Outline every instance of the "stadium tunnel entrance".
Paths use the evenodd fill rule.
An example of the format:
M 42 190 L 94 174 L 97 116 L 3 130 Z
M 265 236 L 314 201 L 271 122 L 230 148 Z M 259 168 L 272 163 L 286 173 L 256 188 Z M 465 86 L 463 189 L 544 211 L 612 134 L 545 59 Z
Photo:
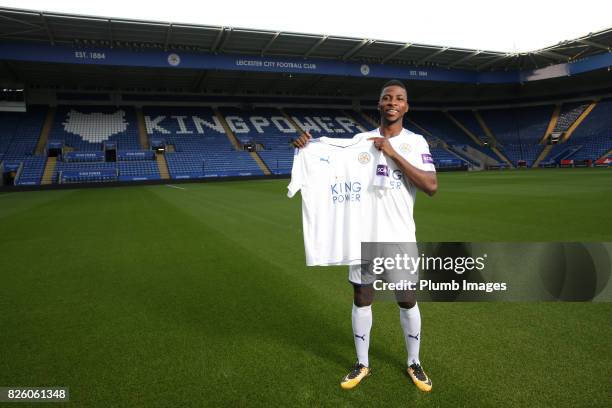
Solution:
M 104 149 L 105 161 L 108 162 L 116 162 L 117 160 L 117 144 L 114 142 L 108 141 L 104 143 Z

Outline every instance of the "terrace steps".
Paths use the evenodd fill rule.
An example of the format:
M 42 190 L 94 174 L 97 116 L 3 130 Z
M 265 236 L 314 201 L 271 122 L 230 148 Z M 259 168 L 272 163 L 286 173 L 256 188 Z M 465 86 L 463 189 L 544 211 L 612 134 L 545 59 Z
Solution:
M 537 168 L 541 161 L 545 159 L 546 158 L 553 147 L 553 145 L 546 145 L 542 151 L 532 165 L 532 168 Z
M 441 147 L 445 150 L 450 154 L 456 157 L 462 161 L 463 162 L 464 162 L 471 160 L 475 162 L 477 162 L 478 161 L 474 160 L 471 158 L 468 160 L 467 153 L 465 158 L 462 154 L 461 154 L 450 147 L 451 146 L 446 145 L 446 146 Z
M 451 114 L 447 111 L 444 111 L 445 116 L 450 120 L 466 134 L 472 141 L 478 145 L 482 145 L 482 143 L 477 136 L 468 129 L 457 119 Z
M 353 111 L 345 110 L 341 110 L 341 113 L 345 116 L 353 120 L 358 126 L 361 132 L 366 132 L 368 131 L 360 122 L 355 116 L 357 113 Z
M 221 123 L 229 140 L 234 147 L 235 150 L 242 150 L 242 144 L 237 138 L 234 133 L 231 129 L 222 113 L 216 108 L 214 108 L 214 113 Z M 268 167 L 257 153 L 258 152 L 249 152 L 250 155 L 265 175 L 270 175 L 272 174 Z
M 586 118 L 595 107 L 598 101 L 594 99 L 589 105 L 574 122 L 568 129 L 563 136 L 562 142 L 566 142 L 570 138 L 573 133 Z
M 492 143 L 490 143 L 490 147 L 493 152 L 504 162 L 510 167 L 514 167 L 510 161 L 497 147 L 498 141 L 478 111 L 473 111 L 476 118 L 482 129 L 488 138 Z
M 546 144 L 546 143 L 548 139 L 551 135 L 557 124 L 561 110 L 561 105 L 557 103 L 554 110 L 550 120 L 546 131 L 542 137 L 539 143 L 540 144 Z
M 377 128 L 378 128 L 379 124 L 371 117 L 369 115 L 362 111 L 359 112 L 364 119 Z
M 432 133 L 417 123 L 413 120 L 408 118 L 407 120 L 416 127 L 424 133 L 422 134 L 432 137 L 436 137 Z M 440 138 L 436 138 L 441 140 L 443 140 Z
M 222 114 L 217 107 L 213 109 L 215 115 L 221 123 L 226 135 L 233 146 L 235 150 L 242 150 L 241 144 L 238 140 L 233 132 Z
M 499 144 L 499 143 L 497 139 L 486 123 L 483 118 L 478 111 L 474 110 L 473 112 L 479 124 L 487 137 L 491 143 L 488 144 L 495 144 L 495 145 Z
M 268 167 L 261 158 L 257 152 L 251 150 L 250 155 L 258 165 L 265 175 L 270 175 L 272 174 L 269 168 Z
M 598 160 L 600 159 L 604 159 L 608 157 L 608 156 L 612 156 L 612 149 L 609 150 L 604 154 L 600 157 L 599 156 Z
M 490 146 L 491 150 L 504 162 L 510 166 L 511 168 L 514 167 L 508 158 L 495 146 Z
M 40 135 L 39 140 L 35 149 L 35 155 L 42 155 L 44 152 L 48 141 L 48 137 L 52 129 L 55 117 L 56 109 L 55 107 L 49 107 L 45 119 Z
M 149 150 L 149 144 L 143 112 L 141 107 L 137 107 L 136 110 L 137 121 L 139 134 L 139 141 L 140 145 L 143 150 Z
M 279 110 L 282 114 L 300 134 L 304 134 L 305 132 L 293 119 L 290 115 L 289 115 L 281 108 L 279 108 Z
M 162 180 L 166 180 L 170 179 L 167 162 L 163 153 L 156 153 L 155 155 L 158 168 L 160 176 Z
M 45 167 L 42 178 L 41 179 L 41 185 L 49 185 L 53 183 L 53 177 L 57 163 L 57 157 L 48 157 L 46 162 Z

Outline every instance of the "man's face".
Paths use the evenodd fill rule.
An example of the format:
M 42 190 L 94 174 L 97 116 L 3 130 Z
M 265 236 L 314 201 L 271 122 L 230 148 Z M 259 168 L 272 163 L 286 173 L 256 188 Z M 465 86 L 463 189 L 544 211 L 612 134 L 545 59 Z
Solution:
M 394 123 L 402 120 L 404 114 L 408 111 L 409 107 L 407 100 L 407 94 L 405 89 L 399 86 L 392 85 L 387 87 L 382 90 L 379 100 L 378 107 L 381 117 L 386 123 Z

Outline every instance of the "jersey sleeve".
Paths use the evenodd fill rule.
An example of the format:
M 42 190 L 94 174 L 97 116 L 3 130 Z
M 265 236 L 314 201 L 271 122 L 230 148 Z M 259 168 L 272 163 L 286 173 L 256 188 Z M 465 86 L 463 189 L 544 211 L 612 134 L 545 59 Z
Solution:
M 413 165 L 419 169 L 424 171 L 435 172 L 436 170 L 434 164 L 433 158 L 430 152 L 428 143 L 423 137 L 413 153 L 411 163 Z
M 304 152 L 296 148 L 294 154 L 294 156 L 291 174 L 291 180 L 288 186 L 288 191 L 287 196 L 291 198 L 301 189 L 304 184 L 306 180 L 305 167 L 305 156 Z

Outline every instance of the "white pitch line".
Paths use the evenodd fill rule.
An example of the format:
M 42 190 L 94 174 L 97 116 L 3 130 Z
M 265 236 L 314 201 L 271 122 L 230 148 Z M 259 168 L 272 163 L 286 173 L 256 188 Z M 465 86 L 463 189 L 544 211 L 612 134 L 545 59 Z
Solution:
M 165 186 L 175 188 L 177 189 L 186 190 L 186 188 L 181 187 L 173 185 L 167 185 Z

